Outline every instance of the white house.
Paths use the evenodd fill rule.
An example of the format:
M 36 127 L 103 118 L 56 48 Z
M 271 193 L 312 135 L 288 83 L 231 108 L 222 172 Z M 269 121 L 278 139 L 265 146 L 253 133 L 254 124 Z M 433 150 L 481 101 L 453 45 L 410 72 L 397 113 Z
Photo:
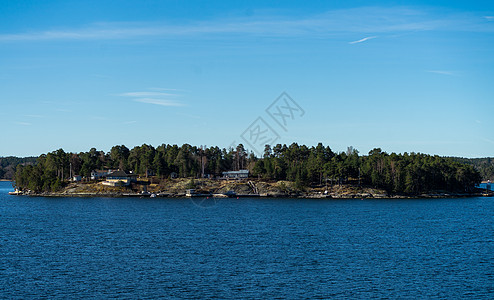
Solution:
M 136 182 L 137 180 L 137 175 L 132 174 L 128 174 L 124 171 L 119 170 L 106 175 L 106 179 L 107 180 L 102 183 L 103 185 L 114 186 L 127 186 L 131 184 L 132 182 Z
M 95 180 L 99 179 L 104 178 L 109 174 L 113 172 L 112 171 L 111 169 L 109 170 L 93 170 L 91 173 L 91 180 Z

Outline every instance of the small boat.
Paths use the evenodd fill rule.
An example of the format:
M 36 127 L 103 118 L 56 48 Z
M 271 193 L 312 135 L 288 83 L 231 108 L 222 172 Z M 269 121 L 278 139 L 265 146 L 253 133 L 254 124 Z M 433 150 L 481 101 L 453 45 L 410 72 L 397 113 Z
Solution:
M 237 195 L 235 191 L 231 190 L 227 191 L 229 192 L 224 193 L 224 195 L 230 198 L 236 197 Z
M 208 197 L 213 195 L 210 193 L 198 193 L 194 190 L 196 189 L 187 189 L 185 195 L 185 197 Z
M 10 195 L 22 195 L 23 193 L 23 192 L 16 189 L 15 191 L 7 193 Z

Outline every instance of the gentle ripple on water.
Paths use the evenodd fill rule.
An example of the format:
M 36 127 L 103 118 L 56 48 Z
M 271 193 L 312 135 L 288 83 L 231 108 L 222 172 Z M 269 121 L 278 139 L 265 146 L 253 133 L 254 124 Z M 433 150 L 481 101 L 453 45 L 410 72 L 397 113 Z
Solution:
M 209 208 L 200 208 L 187 199 L 80 198 L 34 198 L 7 196 L 8 185 L 0 182 L 0 295 L 4 298 L 158 298 L 437 298 L 494 298 L 494 249 L 493 226 L 494 199 L 484 198 L 424 200 L 319 200 L 297 199 L 226 199 Z

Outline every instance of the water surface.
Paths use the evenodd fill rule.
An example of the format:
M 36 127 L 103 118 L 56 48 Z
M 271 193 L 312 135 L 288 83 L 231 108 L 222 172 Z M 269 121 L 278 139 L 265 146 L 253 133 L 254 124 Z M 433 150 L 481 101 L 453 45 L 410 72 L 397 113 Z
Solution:
M 105 298 L 155 298 L 160 297 L 183 298 L 356 298 L 382 297 L 395 298 L 494 298 L 494 198 L 391 200 L 232 199 L 203 201 L 200 206 L 188 199 L 84 198 L 48 198 L 8 196 L 10 183 L 0 182 L 0 294 L 4 298 L 72 298 L 76 297 Z

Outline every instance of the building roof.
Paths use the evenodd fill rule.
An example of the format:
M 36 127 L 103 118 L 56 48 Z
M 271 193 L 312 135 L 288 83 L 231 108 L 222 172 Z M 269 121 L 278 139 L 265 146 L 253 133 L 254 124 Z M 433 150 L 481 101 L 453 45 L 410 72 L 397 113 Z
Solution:
M 238 171 L 231 171 L 223 172 L 223 174 L 247 174 L 250 172 L 247 170 L 240 170 Z
M 107 175 L 107 177 L 126 177 L 137 176 L 133 174 L 128 174 L 124 171 L 120 170 L 116 171 L 115 171 Z

